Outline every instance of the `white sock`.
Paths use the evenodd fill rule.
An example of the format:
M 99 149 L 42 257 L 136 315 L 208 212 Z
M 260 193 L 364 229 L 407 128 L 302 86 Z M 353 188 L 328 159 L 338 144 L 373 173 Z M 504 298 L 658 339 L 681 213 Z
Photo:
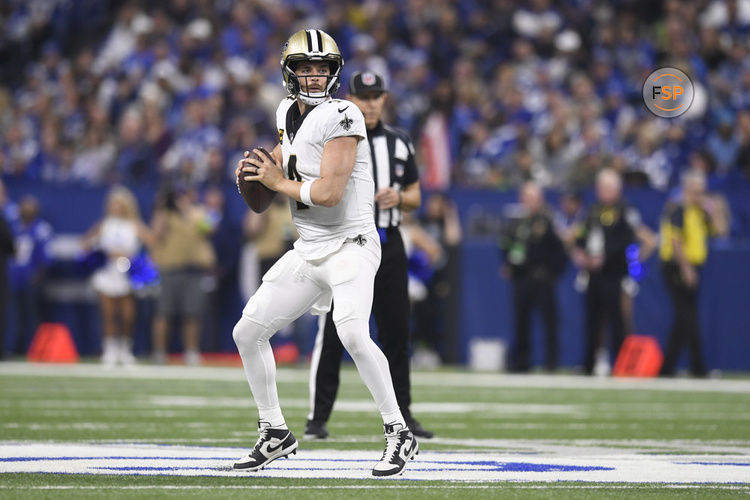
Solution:
M 402 427 L 407 427 L 404 419 L 399 409 L 394 412 L 382 413 L 382 416 L 384 424 L 400 424 L 404 426 Z
M 269 409 L 259 410 L 259 420 L 267 422 L 272 426 L 270 427 L 286 429 L 288 428 L 285 422 L 281 409 L 277 405 L 277 407 Z

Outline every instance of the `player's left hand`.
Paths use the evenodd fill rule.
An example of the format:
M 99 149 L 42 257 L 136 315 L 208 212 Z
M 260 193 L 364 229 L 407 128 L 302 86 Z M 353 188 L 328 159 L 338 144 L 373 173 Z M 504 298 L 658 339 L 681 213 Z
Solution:
M 259 181 L 270 189 L 277 191 L 278 185 L 284 178 L 283 170 L 278 160 L 272 161 L 258 149 L 253 149 L 253 153 L 258 157 L 250 157 L 250 152 L 245 151 L 245 159 L 241 160 L 243 166 L 242 171 L 244 174 L 244 180 L 249 181 Z
M 381 209 L 388 209 L 393 208 L 399 205 L 400 201 L 399 192 L 395 189 L 391 187 L 386 187 L 378 190 L 375 195 L 375 201 Z

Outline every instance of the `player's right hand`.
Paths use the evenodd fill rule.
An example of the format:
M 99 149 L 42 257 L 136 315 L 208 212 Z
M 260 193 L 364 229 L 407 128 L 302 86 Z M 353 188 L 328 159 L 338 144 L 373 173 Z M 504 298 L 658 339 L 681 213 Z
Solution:
M 278 191 L 279 183 L 284 180 L 284 174 L 279 161 L 270 153 L 261 148 L 252 150 L 255 156 L 241 161 L 246 162 L 242 170 L 246 181 L 256 181 L 261 183 L 273 191 Z M 249 152 L 245 153 L 249 156 Z
M 253 174 L 257 172 L 257 167 L 254 166 L 249 162 L 250 152 L 245 150 L 244 154 L 244 158 L 239 160 L 235 172 L 238 183 L 240 176 L 243 172 Z M 253 167 L 250 169 L 246 169 L 246 167 Z M 248 178 L 244 180 L 249 180 Z

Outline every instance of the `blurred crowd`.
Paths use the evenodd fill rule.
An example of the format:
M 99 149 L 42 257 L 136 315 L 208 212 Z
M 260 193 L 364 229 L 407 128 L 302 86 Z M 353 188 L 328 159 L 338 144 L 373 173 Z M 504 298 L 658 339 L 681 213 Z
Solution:
M 369 68 L 385 76 L 391 93 L 384 120 L 408 131 L 418 146 L 422 189 L 440 192 L 456 186 L 513 190 L 529 183 L 565 193 L 554 223 L 568 246 L 584 211 L 579 193 L 592 187 L 604 167 L 618 174 L 626 186 L 647 186 L 663 192 L 678 188 L 686 172 L 703 174 L 712 193 L 750 181 L 750 0 L 645 1 L 554 0 L 383 1 L 263 0 L 10 0 L 0 3 L 0 172 L 5 181 L 77 186 L 171 186 L 179 200 L 160 200 L 147 228 L 127 198 L 124 202 L 137 225 L 118 224 L 111 231 L 130 235 L 129 253 L 142 244 L 152 248 L 162 220 L 184 215 L 198 231 L 199 241 L 210 239 L 214 256 L 201 263 L 218 282 L 203 288 L 216 291 L 209 302 L 221 305 L 236 288 L 232 276 L 253 284 L 294 238 L 285 208 L 280 205 L 261 218 L 227 213 L 221 188 L 234 183 L 234 166 L 248 146 L 273 146 L 277 140 L 273 114 L 283 96 L 279 52 L 288 35 L 303 27 L 320 27 L 335 38 L 345 59 L 341 96 L 353 72 Z M 458 280 L 455 255 L 461 236 L 455 205 L 439 194 L 426 204 L 420 220 L 404 225 L 415 251 L 412 262 L 415 337 L 445 359 L 444 334 L 456 319 L 446 304 Z M 21 322 L 37 317 L 34 294 L 46 264 L 43 248 L 51 237 L 51 227 L 39 217 L 40 203 L 32 198 L 8 201 L 2 192 L 3 211 L 15 237 L 16 253 L 10 272 L 11 295 Z M 680 67 L 692 78 L 696 95 L 689 111 L 675 120 L 657 119 L 643 106 L 642 87 L 647 75 L 660 66 Z M 105 331 L 111 345 L 130 350 L 127 337 L 133 328 L 132 304 L 101 299 Z M 155 325 L 158 356 L 164 356 L 167 328 L 162 313 L 182 312 L 190 320 L 196 298 L 174 299 L 174 303 L 160 304 Z M 196 263 L 179 263 L 174 297 L 193 271 Z M 194 324 L 183 337 L 195 362 L 199 362 Z M 220 318 L 219 306 L 208 305 L 204 315 Z M 253 288 L 240 284 L 244 294 Z
M 649 185 L 662 191 L 678 184 L 680 173 L 692 166 L 706 171 L 712 185 L 747 181 L 750 174 L 750 0 L 639 1 L 535 0 L 520 3 L 506 0 L 438 1 L 351 1 L 169 0 L 164 2 L 67 0 L 9 0 L 0 6 L 0 131 L 0 169 L 4 175 L 52 182 L 109 183 L 177 179 L 196 186 L 228 180 L 235 158 L 250 145 L 275 143 L 272 115 L 283 93 L 278 56 L 285 37 L 301 27 L 322 27 L 337 40 L 345 60 L 343 87 L 354 70 L 370 68 L 387 75 L 392 96 L 388 120 L 410 131 L 421 151 L 424 187 L 442 190 L 454 185 L 509 188 L 531 179 L 548 188 L 588 188 L 600 167 L 609 166 L 625 174 L 627 184 Z M 651 115 L 642 104 L 642 82 L 652 70 L 666 64 L 684 69 L 696 87 L 692 108 L 679 119 L 663 120 Z

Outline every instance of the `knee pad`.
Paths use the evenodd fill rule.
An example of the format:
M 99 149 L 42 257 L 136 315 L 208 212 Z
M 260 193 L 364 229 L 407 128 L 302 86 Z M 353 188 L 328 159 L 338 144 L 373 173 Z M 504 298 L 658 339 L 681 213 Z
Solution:
M 250 298 L 242 312 L 243 317 L 265 327 L 270 327 L 270 321 L 267 315 L 270 303 L 270 299 L 267 294 L 263 294 L 255 292 L 257 293 Z
M 356 359 L 365 348 L 366 343 L 371 341 L 369 334 L 369 325 L 367 321 L 357 320 L 351 320 L 347 321 L 335 321 L 338 334 L 342 344 L 345 348 L 352 358 Z M 334 314 L 337 309 L 338 305 L 334 309 Z
M 239 347 L 244 344 L 256 343 L 270 337 L 269 332 L 273 332 L 268 328 L 263 326 L 254 320 L 243 315 L 235 325 L 232 334 L 235 344 Z

